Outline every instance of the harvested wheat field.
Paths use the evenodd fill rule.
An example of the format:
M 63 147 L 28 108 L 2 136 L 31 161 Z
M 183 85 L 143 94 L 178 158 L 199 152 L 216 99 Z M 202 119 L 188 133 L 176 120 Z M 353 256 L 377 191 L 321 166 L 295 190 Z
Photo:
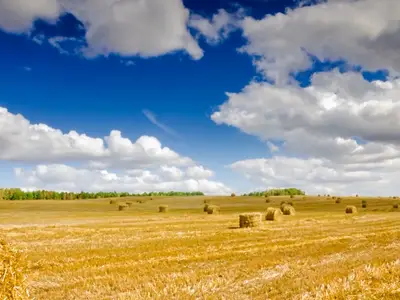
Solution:
M 346 206 L 353 205 L 360 209 L 360 199 L 342 197 L 340 205 L 328 198 L 318 197 L 295 198 L 296 216 L 282 216 L 281 222 L 267 222 L 264 217 L 260 227 L 239 228 L 239 214 L 257 211 L 265 212 L 268 206 L 279 206 L 284 197 L 270 197 L 270 204 L 262 197 L 206 197 L 210 204 L 220 206 L 220 214 L 212 215 L 204 214 L 204 197 L 155 198 L 140 204 L 134 198 L 125 200 L 133 202 L 132 206 L 120 211 L 109 200 L 33 201 L 0 201 L 0 234 L 13 248 L 24 252 L 27 266 L 25 283 L 31 296 L 37 299 L 301 299 L 400 299 L 400 214 L 393 207 L 397 200 L 386 198 L 368 198 L 368 207 L 357 214 L 345 214 Z M 168 214 L 157 213 L 160 205 L 168 205 Z

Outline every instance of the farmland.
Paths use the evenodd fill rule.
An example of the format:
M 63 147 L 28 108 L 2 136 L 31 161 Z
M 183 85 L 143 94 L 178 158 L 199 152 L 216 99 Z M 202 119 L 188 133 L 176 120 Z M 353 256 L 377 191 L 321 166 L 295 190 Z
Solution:
M 24 251 L 28 263 L 27 282 L 31 294 L 37 299 L 400 299 L 400 259 L 400 213 L 392 207 L 398 199 L 344 197 L 340 203 L 329 197 L 271 197 L 267 204 L 264 197 L 195 197 L 155 197 L 151 200 L 133 197 L 122 199 L 134 203 L 122 212 L 109 199 L 56 201 L 52 200 L 0 201 L 0 233 L 12 246 Z M 239 229 L 239 214 L 246 212 L 265 212 L 269 206 L 278 207 L 283 200 L 293 201 L 297 214 L 293 216 L 284 216 L 280 222 L 263 221 L 261 227 Z M 220 207 L 220 214 L 209 215 L 203 212 L 204 199 Z M 358 214 L 344 214 L 347 205 L 357 206 Z M 159 205 L 168 205 L 168 213 L 158 213 Z M 366 201 L 367 207 L 361 208 L 362 199 Z

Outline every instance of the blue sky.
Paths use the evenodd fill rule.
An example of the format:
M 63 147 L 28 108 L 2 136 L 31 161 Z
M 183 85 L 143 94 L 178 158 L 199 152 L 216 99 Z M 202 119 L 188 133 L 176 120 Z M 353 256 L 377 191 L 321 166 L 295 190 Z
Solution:
M 314 192 L 340 190 L 346 193 L 374 192 L 367 185 L 372 180 L 386 186 L 394 174 L 384 164 L 395 165 L 397 157 L 396 135 L 387 133 L 389 123 L 397 125 L 394 110 L 385 110 L 375 119 L 366 112 L 348 116 L 342 112 L 357 104 L 377 110 L 384 106 L 380 102 L 394 98 L 398 67 L 396 55 L 380 47 L 389 39 L 381 27 L 383 38 L 367 45 L 363 24 L 350 23 L 344 24 L 356 33 L 347 37 L 338 26 L 342 26 L 339 17 L 322 15 L 340 8 L 336 1 L 310 1 L 306 2 L 269 0 L 214 1 L 174 0 L 176 9 L 165 8 L 159 0 L 152 0 L 140 23 L 113 23 L 95 27 L 101 16 L 94 17 L 90 1 L 85 0 L 80 7 L 73 6 L 70 0 L 48 0 L 48 6 L 29 11 L 14 6 L 6 0 L 0 9 L 18 17 L 0 22 L 1 106 L 9 111 L 0 127 L 0 156 L 3 168 L 0 173 L 2 185 L 44 188 L 82 187 L 75 183 L 79 175 L 69 175 L 57 182 L 48 182 L 37 166 L 68 165 L 76 171 L 101 172 L 87 167 L 92 158 L 69 159 L 69 155 L 53 158 L 30 157 L 29 152 L 40 151 L 27 147 L 27 153 L 12 154 L 10 143 L 18 147 L 24 138 L 31 138 L 32 128 L 14 128 L 19 132 L 28 130 L 17 139 L 6 135 L 7 123 L 19 113 L 32 124 L 45 124 L 66 134 L 73 129 L 92 138 L 102 138 L 109 135 L 111 130 L 118 130 L 133 143 L 142 136 L 154 137 L 180 156 L 190 158 L 194 164 L 213 171 L 214 177 L 190 177 L 187 171 L 174 186 L 169 178 L 164 178 L 157 171 L 161 166 L 177 167 L 184 172 L 188 166 L 170 164 L 169 160 L 158 160 L 145 167 L 133 163 L 127 169 L 114 161 L 125 159 L 119 151 L 104 170 L 121 178 L 126 171 L 149 168 L 158 179 L 156 189 L 200 187 L 199 180 L 209 180 L 205 184 L 224 184 L 224 189 L 210 188 L 210 193 L 243 192 L 260 188 L 295 186 Z M 368 18 L 373 10 L 369 0 L 360 0 L 340 7 L 342 11 Z M 157 44 L 156 34 L 169 35 L 180 44 L 180 36 L 172 31 L 179 27 L 192 39 L 192 44 L 178 46 Z M 178 10 L 187 11 L 187 18 L 173 28 L 163 29 L 151 15 L 161 14 L 170 23 L 178 18 Z M 388 153 L 369 170 L 352 164 L 368 161 L 368 156 Z M 376 80 L 394 82 L 391 91 L 375 89 Z M 109 188 L 143 189 L 133 185 L 123 185 L 119 182 Z M 156 116 L 159 127 L 145 116 L 144 109 Z M 127 8 L 135 12 L 137 0 L 126 0 Z M 105 16 L 111 8 L 101 1 L 99 5 Z M 24 168 L 23 174 L 16 177 L 14 168 Z M 42 136 L 49 144 L 49 154 L 56 143 L 47 141 L 48 136 Z M 68 9 L 54 11 L 53 3 Z M 378 12 L 376 17 L 384 20 L 388 17 Z M 355 42 L 355 47 L 348 46 L 347 40 Z M 350 187 L 350 178 L 356 182 Z M 321 119 L 312 119 L 322 114 Z

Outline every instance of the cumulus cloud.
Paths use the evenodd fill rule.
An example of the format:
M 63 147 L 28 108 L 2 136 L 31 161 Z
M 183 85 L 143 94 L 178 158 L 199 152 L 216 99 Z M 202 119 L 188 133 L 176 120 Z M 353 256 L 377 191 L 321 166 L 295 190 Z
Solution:
M 38 163 L 73 161 L 90 161 L 89 165 L 94 168 L 118 167 L 119 168 L 134 168 L 144 166 L 151 166 L 165 164 L 178 165 L 176 166 L 189 165 L 193 163 L 191 159 L 187 157 L 183 157 L 167 147 L 163 147 L 157 138 L 148 136 L 143 136 L 139 138 L 134 142 L 127 138 L 123 137 L 121 131 L 113 130 L 104 139 L 91 137 L 84 134 L 80 134 L 75 131 L 64 133 L 60 129 L 55 129 L 45 124 L 31 124 L 26 118 L 19 114 L 13 114 L 4 108 L 0 108 L 0 159 L 2 160 Z
M 339 60 L 343 59 L 354 65 L 360 65 L 369 70 L 387 69 L 396 74 L 400 71 L 400 55 L 398 50 L 400 45 L 400 22 L 398 18 L 400 11 L 400 2 L 396 0 L 380 0 L 378 6 L 376 0 L 361 0 L 357 1 L 328 1 L 317 5 L 301 7 L 296 9 L 274 15 L 268 15 L 260 21 L 248 16 L 242 23 L 244 36 L 249 42 L 242 50 L 256 57 L 256 65 L 269 77 L 280 83 L 287 81 L 290 73 L 310 68 L 312 64 L 309 53 L 322 60 Z
M 327 160 L 314 158 L 306 159 L 276 156 L 272 158 L 254 159 L 239 161 L 231 165 L 232 169 L 243 174 L 250 180 L 257 184 L 261 185 L 265 188 L 275 188 L 296 187 L 304 190 L 309 194 L 323 194 L 328 193 L 338 195 L 348 195 L 361 194 L 386 196 L 396 195 L 397 191 L 397 187 L 393 183 L 399 175 L 396 169 L 400 162 L 397 158 L 395 162 L 396 167 L 390 167 L 394 161 L 378 165 L 374 164 L 374 169 L 364 165 L 352 169 L 347 165 L 337 165 Z
M 302 187 L 308 186 L 308 190 L 316 191 L 315 186 L 330 188 L 337 187 L 341 192 L 348 193 L 356 189 L 365 190 L 359 182 L 363 182 L 369 187 L 376 186 L 376 192 L 381 193 L 381 183 L 387 185 L 386 180 L 395 178 L 400 155 L 400 137 L 396 129 L 399 125 L 400 89 L 400 80 L 367 82 L 359 73 L 349 72 L 343 74 L 335 70 L 314 74 L 309 87 L 301 88 L 296 85 L 277 86 L 269 83 L 251 83 L 239 93 L 228 94 L 229 100 L 225 103 L 211 117 L 218 124 L 225 124 L 236 127 L 249 134 L 256 136 L 270 144 L 270 140 L 278 139 L 285 141 L 279 150 L 281 155 L 285 154 L 291 157 L 281 157 L 277 160 L 271 159 L 252 160 L 235 163 L 231 167 L 252 179 L 257 178 L 262 179 L 265 184 L 297 184 Z M 291 172 L 296 165 L 303 165 L 298 168 L 303 170 L 299 176 Z M 295 155 L 303 158 L 291 159 Z M 345 179 L 339 185 L 340 178 Z M 358 187 L 353 183 L 358 182 Z
M 374 195 L 382 194 L 389 195 L 396 193 L 396 179 L 400 174 L 398 170 L 400 159 L 400 137 L 396 129 L 400 124 L 400 81 L 398 77 L 400 68 L 399 43 L 400 23 L 395 16 L 400 13 L 400 2 L 391 0 L 381 1 L 379 7 L 373 0 L 343 1 L 327 0 L 315 5 L 301 7 L 274 15 L 269 15 L 260 20 L 248 17 L 242 22 L 243 35 L 249 42 L 240 50 L 252 56 L 258 69 L 270 80 L 263 82 L 250 82 L 240 93 L 227 93 L 228 100 L 211 116 L 215 123 L 233 126 L 266 142 L 271 151 L 272 157 L 246 160 L 235 162 L 229 167 L 244 175 L 259 186 L 278 187 L 297 186 L 311 193 L 330 193 L 345 194 L 364 193 Z M 351 65 L 360 66 L 361 70 L 387 70 L 389 75 L 386 81 L 367 81 L 360 72 L 347 70 L 343 73 L 337 70 L 322 72 L 314 72 L 312 57 L 325 61 L 344 61 Z M 302 70 L 313 72 L 309 86 L 303 88 L 292 76 Z M 283 142 L 278 149 L 273 147 L 276 140 Z M 279 156 L 275 156 L 275 150 L 279 151 Z
M 212 119 L 219 124 L 223 123 L 240 128 L 244 132 L 258 136 L 265 140 L 269 139 L 293 136 L 306 133 L 312 136 L 332 138 L 340 137 L 346 139 L 350 139 L 355 136 L 364 140 L 398 144 L 400 136 L 395 128 L 400 125 L 400 79 L 385 82 L 379 81 L 368 82 L 358 73 L 350 72 L 343 74 L 338 71 L 315 73 L 308 88 L 301 88 L 296 85 L 278 86 L 265 82 L 258 83 L 254 82 L 245 87 L 240 93 L 228 93 L 229 100 L 221 106 L 219 110 L 212 115 Z
M 57 19 L 61 12 L 61 6 L 57 0 L 37 0 L 33 1 L 27 0 L 0 0 L 0 28 L 6 31 L 16 33 L 22 33 L 31 30 L 33 23 L 36 19 L 44 19 L 49 21 L 53 21 Z
M 156 56 L 178 50 L 183 50 L 190 54 L 194 59 L 199 59 L 204 54 L 187 29 L 187 23 L 189 19 L 189 12 L 184 6 L 181 0 L 149 0 L 145 1 L 131 0 L 118 1 L 114 0 L 61 0 L 68 11 L 75 15 L 85 26 L 87 31 L 86 38 L 88 45 L 87 54 L 92 55 L 117 53 L 123 56 L 131 56 L 136 55 L 145 57 Z
M 202 166 L 192 166 L 187 168 L 186 173 L 188 177 L 199 179 L 206 179 L 211 177 L 214 176 L 214 172 L 212 170 L 206 169 Z
M 201 35 L 205 37 L 206 41 L 210 44 L 217 44 L 222 41 L 228 37 L 230 33 L 236 30 L 240 27 L 240 23 L 243 16 L 243 10 L 239 10 L 234 14 L 228 13 L 225 9 L 220 9 L 210 20 L 200 15 L 193 14 L 190 18 L 189 26 L 198 31 Z
M 36 19 L 57 20 L 61 13 L 71 13 L 84 24 L 86 31 L 86 39 L 87 47 L 78 52 L 74 48 L 74 53 L 83 53 L 89 57 L 100 55 L 118 54 L 122 56 L 135 56 L 148 57 L 157 56 L 176 51 L 185 51 L 194 59 L 199 59 L 203 56 L 203 52 L 189 32 L 187 26 L 189 19 L 189 12 L 184 6 L 181 0 L 145 0 L 53 0 L 0 0 L 0 28 L 9 32 L 22 33 L 30 31 Z M 59 42 L 66 42 L 61 36 L 49 42 L 65 54 L 65 50 Z
M 14 171 L 16 175 L 22 183 L 29 187 L 34 187 L 37 189 L 72 191 L 78 192 L 83 190 L 92 192 L 101 191 L 125 191 L 133 193 L 140 193 L 152 191 L 159 192 L 164 191 L 186 191 L 190 192 L 199 191 L 212 195 L 223 195 L 231 193 L 231 189 L 224 185 L 223 183 L 204 179 L 193 178 L 178 168 L 162 166 L 152 171 L 148 170 L 130 170 L 123 172 L 117 173 L 104 170 L 97 170 L 81 169 L 61 164 L 55 164 L 51 165 L 39 165 L 32 169 L 27 170 L 19 168 Z
M 4 108 L 0 108 L 0 161 L 11 161 L 25 165 L 39 164 L 33 167 L 15 168 L 15 176 L 21 181 L 21 185 L 26 189 L 41 189 L 67 191 L 125 191 L 139 193 L 154 191 L 201 191 L 208 194 L 229 194 L 232 190 L 220 182 L 209 180 L 215 173 L 200 165 L 196 165 L 190 158 L 182 156 L 167 147 L 163 147 L 157 138 L 149 136 L 142 136 L 135 141 L 122 136 L 120 131 L 112 130 L 110 134 L 103 139 L 95 138 L 73 131 L 66 133 L 44 124 L 32 124 L 21 115 L 13 114 Z M 73 163 L 73 166 L 66 163 Z

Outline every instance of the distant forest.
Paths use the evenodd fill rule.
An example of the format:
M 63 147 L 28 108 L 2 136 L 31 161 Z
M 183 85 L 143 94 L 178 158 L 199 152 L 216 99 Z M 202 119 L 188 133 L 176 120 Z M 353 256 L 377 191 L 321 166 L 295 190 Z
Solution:
M 276 196 L 295 195 L 305 195 L 305 192 L 296 188 L 286 188 L 282 189 L 272 189 L 264 191 L 253 192 L 246 194 L 242 195 L 245 196 Z
M 0 200 L 40 200 L 38 199 L 47 200 L 69 200 L 86 199 L 109 198 L 121 197 L 142 196 L 201 196 L 205 195 L 201 192 L 178 192 L 174 191 L 166 192 L 152 192 L 139 194 L 123 192 L 120 193 L 116 192 L 99 192 L 95 193 L 83 192 L 78 193 L 66 192 L 59 192 L 42 190 L 34 191 L 23 191 L 20 189 L 0 189 Z

